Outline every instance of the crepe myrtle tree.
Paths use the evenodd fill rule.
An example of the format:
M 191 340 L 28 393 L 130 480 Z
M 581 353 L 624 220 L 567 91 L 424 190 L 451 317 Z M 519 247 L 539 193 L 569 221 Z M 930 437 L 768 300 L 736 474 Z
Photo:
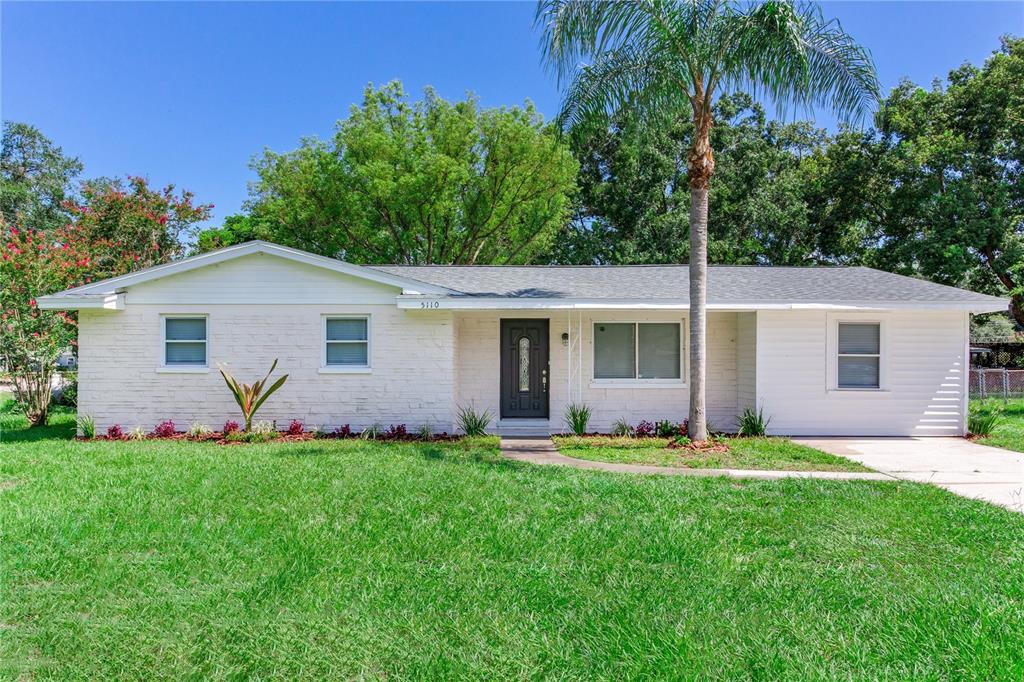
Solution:
M 690 379 L 689 429 L 693 440 L 706 440 L 705 389 L 706 282 L 709 184 L 716 166 L 710 142 L 714 105 L 719 95 L 742 90 L 766 97 L 781 108 L 827 106 L 845 120 L 861 119 L 879 99 L 879 85 L 870 53 L 851 38 L 835 20 L 826 21 L 817 6 L 778 0 L 743 4 L 717 0 L 539 0 L 534 21 L 541 32 L 542 57 L 565 88 L 560 118 L 563 128 L 585 127 L 626 109 L 649 117 L 691 117 L 694 132 L 687 160 L 690 201 L 689 217 Z
M 36 297 L 91 282 L 97 254 L 113 254 L 111 264 L 127 272 L 136 257 L 131 251 L 113 243 L 93 238 L 77 228 L 69 227 L 44 232 L 7 225 L 0 221 L 0 355 L 13 383 L 15 399 L 22 405 L 32 426 L 46 424 L 49 409 L 53 374 L 57 357 L 65 350 L 76 346 L 77 320 L 75 315 L 64 311 L 41 310 L 37 304 Z

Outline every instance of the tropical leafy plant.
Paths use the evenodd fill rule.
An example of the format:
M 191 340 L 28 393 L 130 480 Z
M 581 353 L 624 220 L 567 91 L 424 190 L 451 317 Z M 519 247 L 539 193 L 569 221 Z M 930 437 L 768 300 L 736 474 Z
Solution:
M 746 87 L 779 103 L 807 107 L 825 104 L 846 120 L 863 116 L 879 98 L 879 85 L 870 54 L 845 33 L 835 20 L 826 21 L 817 5 L 780 0 L 746 3 L 705 0 L 645 0 L 641 1 L 539 0 L 534 21 L 541 28 L 543 57 L 567 86 L 559 118 L 564 126 L 582 129 L 606 123 L 608 114 L 633 110 L 654 121 L 689 116 L 695 128 L 686 162 L 690 190 L 690 383 L 689 422 L 691 438 L 700 442 L 707 438 L 705 395 L 707 246 L 709 185 L 716 166 L 710 140 L 716 96 Z
M 255 414 L 265 401 L 285 383 L 289 375 L 285 374 L 266 389 L 266 384 L 278 363 L 276 358 L 264 379 L 251 385 L 240 383 L 221 365 L 220 372 L 224 380 L 241 410 L 245 425 L 245 431 L 250 431 L 252 427 L 252 420 Z
M 433 436 L 433 431 L 432 426 L 428 423 L 424 423 L 418 428 L 417 435 L 420 440 L 427 441 L 432 440 Z
M 121 426 L 117 424 L 114 424 L 107 428 L 107 438 L 111 440 L 119 440 L 123 438 L 124 434 Z
M 91 439 L 95 437 L 96 429 L 95 421 L 90 415 L 83 415 L 78 418 L 78 428 L 84 438 Z
M 747 407 L 740 415 L 738 421 L 738 433 L 742 436 L 764 436 L 772 418 L 764 416 L 763 406 L 756 411 L 752 407 Z
M 373 423 L 367 427 L 361 432 L 360 437 L 365 440 L 377 440 L 383 435 L 383 426 L 379 423 Z
M 627 420 L 623 419 L 617 419 L 612 426 L 612 435 L 623 437 L 628 437 L 633 435 L 633 429 Z
M 574 435 L 581 436 L 587 434 L 587 429 L 592 413 L 591 408 L 585 404 L 581 403 L 571 403 L 566 408 L 564 420 Z
M 147 434 L 144 428 L 140 426 L 137 426 L 129 432 L 127 436 L 128 440 L 138 441 L 145 440 Z
M 1003 416 L 1003 409 L 1000 405 L 984 400 L 970 402 L 968 413 L 968 433 L 977 436 L 989 436 L 1002 420 Z
M 487 429 L 493 420 L 493 416 L 489 410 L 478 411 L 471 405 L 469 406 L 462 406 L 458 408 L 457 417 L 457 423 L 460 429 L 468 436 L 478 436 L 485 435 Z
M 202 437 L 212 433 L 212 429 L 208 425 L 197 422 L 192 422 L 187 431 L 187 435 L 194 438 Z

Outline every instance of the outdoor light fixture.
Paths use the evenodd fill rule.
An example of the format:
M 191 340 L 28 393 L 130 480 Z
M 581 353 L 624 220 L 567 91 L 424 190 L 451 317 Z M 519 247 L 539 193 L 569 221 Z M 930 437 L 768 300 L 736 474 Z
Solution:
M 561 341 L 563 346 L 568 346 L 569 342 L 569 333 L 565 332 L 561 334 Z

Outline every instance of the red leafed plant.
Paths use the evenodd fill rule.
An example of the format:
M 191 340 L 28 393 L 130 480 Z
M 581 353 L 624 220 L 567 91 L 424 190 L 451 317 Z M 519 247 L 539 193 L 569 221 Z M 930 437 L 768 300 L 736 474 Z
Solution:
M 303 423 L 299 420 L 292 420 L 289 425 L 288 430 L 288 435 L 295 436 L 302 435 L 304 431 Z
M 159 423 L 154 429 L 153 434 L 158 437 L 165 438 L 173 437 L 177 431 L 173 420 L 166 420 Z
M 238 422 L 233 420 L 229 420 L 225 422 L 221 432 L 225 435 L 228 435 L 232 433 L 238 432 L 240 428 Z
M 123 438 L 123 431 L 120 425 L 114 424 L 107 428 L 107 435 L 108 439 L 115 440 L 119 440 Z

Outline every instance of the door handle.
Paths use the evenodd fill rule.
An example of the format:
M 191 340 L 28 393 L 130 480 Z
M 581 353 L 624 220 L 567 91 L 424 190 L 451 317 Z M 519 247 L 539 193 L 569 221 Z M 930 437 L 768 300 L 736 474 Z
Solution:
M 546 393 L 547 389 L 547 369 L 542 369 L 542 391 Z

